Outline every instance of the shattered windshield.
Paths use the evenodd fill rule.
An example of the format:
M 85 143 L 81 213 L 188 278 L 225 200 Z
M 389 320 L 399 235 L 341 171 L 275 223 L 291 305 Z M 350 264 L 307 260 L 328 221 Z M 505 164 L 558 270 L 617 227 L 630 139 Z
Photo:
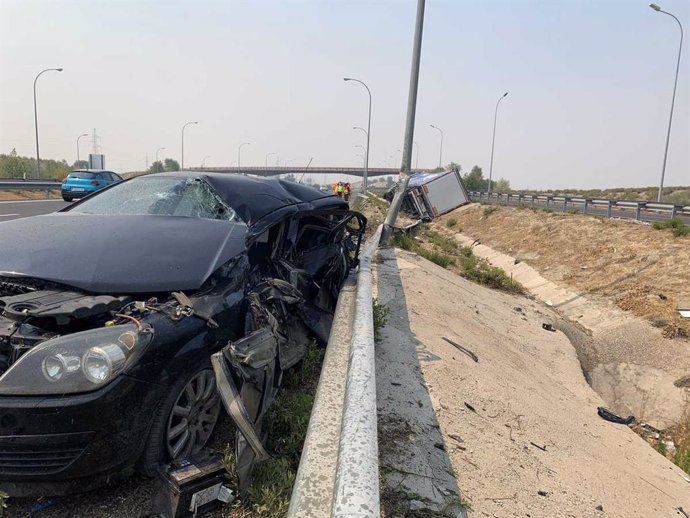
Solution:
M 163 215 L 232 221 L 238 219 L 233 209 L 226 205 L 208 184 L 199 179 L 168 177 L 141 177 L 120 184 L 78 204 L 71 210 L 75 212 L 104 215 Z

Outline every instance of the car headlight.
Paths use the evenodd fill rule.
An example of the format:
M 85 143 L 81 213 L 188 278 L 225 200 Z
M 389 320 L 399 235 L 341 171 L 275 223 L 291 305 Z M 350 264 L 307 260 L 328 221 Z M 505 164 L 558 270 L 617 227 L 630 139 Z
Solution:
M 127 324 L 80 332 L 48 340 L 37 345 L 23 355 L 0 379 L 0 395 L 44 395 L 87 392 L 97 389 L 112 381 L 140 358 L 152 338 L 152 330 L 148 326 L 139 331 L 135 325 Z

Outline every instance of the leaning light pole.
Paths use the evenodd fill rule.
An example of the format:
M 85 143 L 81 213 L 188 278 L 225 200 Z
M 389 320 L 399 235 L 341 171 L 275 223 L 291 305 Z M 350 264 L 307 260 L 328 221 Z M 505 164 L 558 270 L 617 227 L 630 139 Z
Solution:
M 403 196 L 408 186 L 411 168 L 412 151 L 414 139 L 414 133 L 421 54 L 421 50 L 425 4 L 425 0 L 418 0 L 417 7 L 415 30 L 408 99 L 407 114 L 403 158 L 399 182 L 384 224 L 381 241 L 385 245 L 393 234 L 393 229 L 402 202 Z
M 36 149 L 36 164 L 37 178 L 40 178 L 40 164 L 39 141 L 37 109 L 36 84 L 39 77 L 44 73 L 50 71 L 55 71 L 62 72 L 64 68 L 49 68 L 41 71 L 35 78 L 33 85 L 33 92 L 35 127 Z
M 238 170 L 241 166 L 241 150 L 243 146 L 252 144 L 249 142 L 242 142 L 238 147 L 238 160 L 237 158 Z M 246 172 L 245 175 L 246 177 Z
M 442 129 L 432 124 L 429 126 L 439 131 L 440 135 L 440 140 L 439 161 L 439 166 L 437 167 L 441 168 L 442 166 L 442 161 L 443 141 L 443 133 Z
M 494 121 L 492 142 L 490 163 L 489 180 L 488 190 L 489 194 L 492 192 L 492 169 L 493 165 L 494 149 L 496 130 L 497 116 L 498 109 L 500 102 L 508 95 L 508 91 L 499 98 L 496 104 Z
M 80 153 L 79 142 L 82 137 L 88 136 L 88 133 L 84 133 L 84 134 L 79 135 L 76 140 L 77 161 L 77 167 L 79 167 L 80 159 Z
M 181 132 L 181 169 L 184 170 L 184 133 L 185 129 L 188 125 L 197 124 L 198 124 L 198 121 L 189 121 L 191 122 L 186 122 L 183 126 Z
M 365 87 L 368 93 L 369 97 L 368 122 L 366 133 L 367 136 L 366 155 L 363 182 L 363 188 L 365 193 L 367 192 L 368 178 L 369 151 L 370 147 L 370 133 L 371 117 L 372 99 L 371 92 L 368 86 L 362 81 L 357 79 L 351 78 L 343 78 L 345 82 L 349 81 L 353 81 L 359 83 Z
M 657 202 L 661 203 L 665 173 L 671 130 L 674 107 L 679 71 L 683 40 L 683 28 L 679 19 L 673 14 L 663 10 L 656 4 L 653 3 L 649 5 L 654 10 L 668 15 L 675 19 L 679 26 L 680 30 L 680 38 L 678 55 L 672 99 L 668 126 L 662 170 L 659 191 L 658 190 Z

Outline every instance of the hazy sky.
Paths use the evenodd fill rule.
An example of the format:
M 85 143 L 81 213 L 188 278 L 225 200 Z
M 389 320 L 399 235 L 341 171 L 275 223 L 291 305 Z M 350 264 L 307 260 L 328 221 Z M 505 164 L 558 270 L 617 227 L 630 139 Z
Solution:
M 291 165 L 304 165 L 314 156 L 314 165 L 359 165 L 357 144 L 364 144 L 364 135 L 351 127 L 367 125 L 367 94 L 359 84 L 342 82 L 343 75 L 363 79 L 373 92 L 370 166 L 400 166 L 416 4 L 413 0 L 365 1 L 230 1 L 0 0 L 0 152 L 35 156 L 32 93 L 33 78 L 43 68 L 64 67 L 65 71 L 45 73 L 37 84 L 42 157 L 76 160 L 76 136 L 97 129 L 108 166 L 118 171 L 141 170 L 161 146 L 168 148 L 161 155 L 180 159 L 180 128 L 185 121 L 201 121 L 185 131 L 185 165 L 198 166 L 207 154 L 206 165 L 231 165 L 241 141 L 252 142 L 242 150 L 242 165 L 263 165 L 266 153 L 274 152 Z M 434 167 L 438 164 L 439 135 L 429 124 L 440 126 L 445 131 L 443 162 L 458 161 L 466 171 L 478 163 L 488 174 L 494 106 L 502 92 L 510 92 L 500 108 L 493 176 L 509 178 L 514 187 L 551 188 L 655 185 L 659 182 L 679 39 L 678 25 L 670 16 L 650 10 L 647 1 L 427 0 L 415 139 L 420 148 L 419 167 Z M 690 50 L 685 42 L 665 184 L 690 184 Z M 664 9 L 674 13 L 690 34 L 690 1 L 658 0 Z M 91 147 L 86 137 L 81 140 L 83 157 Z

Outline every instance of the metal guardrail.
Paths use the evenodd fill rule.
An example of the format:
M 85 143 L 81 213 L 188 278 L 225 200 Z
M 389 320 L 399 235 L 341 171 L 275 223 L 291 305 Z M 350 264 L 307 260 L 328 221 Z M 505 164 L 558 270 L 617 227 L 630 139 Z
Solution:
M 330 516 L 338 518 L 378 518 L 380 509 L 374 339 L 371 266 L 372 260 L 380 241 L 383 226 L 379 226 L 362 251 L 357 275 L 356 292 L 352 307 L 349 312 L 343 299 L 349 295 L 347 290 L 341 292 L 319 384 L 288 512 L 288 518 Z M 342 338 L 344 324 L 352 330 L 345 376 L 341 369 L 331 368 L 338 365 L 337 353 L 332 350 Z
M 690 207 L 677 204 L 667 204 L 644 201 L 614 200 L 590 198 L 563 196 L 515 194 L 511 193 L 489 193 L 472 191 L 469 196 L 473 201 L 518 206 L 522 205 L 564 211 L 572 211 L 594 215 L 605 215 L 609 218 L 634 219 L 638 221 L 659 221 L 679 217 L 685 219 L 690 218 Z
M 61 182 L 50 180 L 34 180 L 12 179 L 0 179 L 0 190 L 38 190 L 61 189 Z

